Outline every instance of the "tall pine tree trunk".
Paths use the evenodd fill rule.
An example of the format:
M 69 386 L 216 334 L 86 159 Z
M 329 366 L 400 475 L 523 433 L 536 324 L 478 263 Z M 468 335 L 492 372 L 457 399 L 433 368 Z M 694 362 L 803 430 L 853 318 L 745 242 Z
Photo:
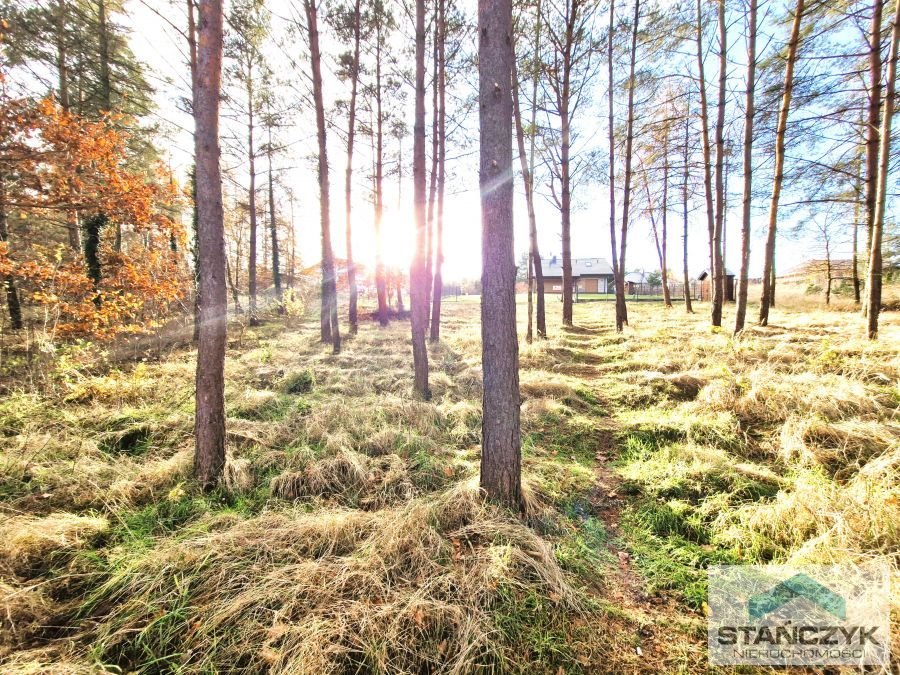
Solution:
M 689 269 L 688 240 L 689 226 L 688 209 L 690 165 L 690 111 L 688 106 L 685 117 L 684 151 L 683 156 L 682 208 L 683 234 L 683 289 L 686 313 L 693 314 Z
M 640 9 L 640 0 L 635 0 L 631 42 L 626 131 L 624 192 L 623 203 L 623 213 L 620 233 L 618 270 L 619 280 L 616 286 L 616 325 L 617 331 L 621 332 L 624 325 L 628 325 L 627 307 L 625 300 L 625 274 L 627 239 L 630 217 L 632 181 L 633 175 L 633 149 L 635 113 L 634 106 L 634 93 L 636 85 L 635 77 L 637 52 L 637 38 L 639 29 Z
M 247 76 L 248 115 L 247 122 L 248 146 L 249 181 L 248 205 L 250 229 L 249 236 L 249 257 L 248 280 L 249 306 L 248 318 L 251 326 L 258 324 L 257 301 L 257 250 L 258 228 L 256 200 L 256 179 L 254 133 L 254 92 L 251 72 Z
M 867 316 L 867 335 L 869 339 L 877 338 L 882 295 L 882 250 L 883 232 L 887 199 L 887 184 L 890 162 L 892 118 L 894 111 L 894 104 L 898 55 L 897 51 L 900 46 L 900 0 L 895 0 L 894 17 L 891 30 L 891 42 L 883 113 L 881 122 L 878 177 L 875 216 L 872 225 L 871 247 L 869 257 L 867 292 L 868 305 Z
M 784 81 L 784 90 L 776 129 L 775 168 L 764 258 L 763 280 L 759 316 L 759 325 L 768 326 L 769 311 L 773 298 L 775 269 L 774 265 L 775 243 L 777 228 L 777 215 L 783 179 L 786 129 L 793 91 L 793 76 L 800 37 L 800 28 L 806 0 L 797 0 L 794 15 L 789 43 Z
M 283 295 L 280 268 L 280 254 L 277 230 L 277 223 L 274 194 L 273 163 L 272 159 L 273 151 L 271 129 L 271 120 L 268 135 L 267 159 L 268 163 L 268 189 L 270 224 L 270 230 L 272 253 L 271 257 L 273 281 L 277 310 L 280 315 L 284 313 Z
M 513 59 L 512 70 L 513 104 L 515 123 L 515 128 L 520 164 L 525 191 L 527 211 L 529 220 L 529 299 L 532 293 L 532 280 L 536 283 L 538 298 L 537 332 L 539 337 L 546 337 L 546 328 L 544 316 L 543 289 L 544 283 L 537 237 L 536 217 L 534 205 L 533 186 L 533 176 L 525 155 L 524 132 L 519 101 L 518 76 L 515 59 Z M 529 326 L 531 326 L 531 307 L 529 307 Z
M 709 248 L 709 277 L 712 284 L 715 267 L 714 243 L 715 239 L 715 214 L 713 202 L 713 188 L 711 150 L 709 131 L 709 115 L 706 84 L 703 45 L 703 21 L 701 0 L 697 0 L 696 13 L 696 27 L 698 74 L 698 86 L 700 97 L 700 113 L 704 186 Z
M 321 58 L 317 20 L 317 0 L 304 0 L 309 40 L 314 102 L 315 107 L 318 143 L 318 177 L 320 197 L 321 247 L 321 270 L 322 274 L 321 289 L 321 313 L 320 317 L 321 341 L 332 344 L 334 354 L 340 353 L 341 343 L 338 316 L 335 269 L 330 227 L 330 204 L 329 171 L 327 156 L 326 130 L 321 69 Z
M 615 0 L 611 0 L 609 11 L 609 24 L 607 40 L 608 84 L 608 135 L 609 157 L 609 220 L 611 251 L 616 311 L 616 330 L 621 332 L 624 325 L 620 311 L 620 296 L 624 306 L 624 277 L 619 275 L 618 250 L 616 229 L 615 164 L 614 88 L 614 70 Z
M 715 170 L 716 192 L 716 207 L 713 240 L 713 267 L 711 271 L 713 286 L 711 314 L 711 322 L 713 326 L 721 326 L 724 300 L 724 285 L 725 275 L 722 243 L 725 213 L 725 199 L 724 162 L 726 149 L 724 139 L 727 65 L 727 42 L 725 0 L 718 0 L 719 68 L 719 80 L 717 114 L 715 130 L 716 162 Z
M 568 94 L 564 92 L 560 109 L 561 138 L 560 157 L 560 196 L 563 294 L 563 311 L 562 322 L 564 326 L 573 326 L 573 284 L 571 242 L 571 200 L 570 167 L 570 127 Z M 568 82 L 563 87 L 568 92 Z M 567 70 L 566 78 L 568 78 L 568 66 L 564 66 Z
M 441 303 L 443 290 L 442 269 L 444 260 L 443 249 L 443 231 L 446 154 L 446 55 L 445 42 L 446 38 L 445 7 L 446 0 L 437 0 L 438 7 L 437 22 L 437 44 L 439 65 L 437 86 L 439 115 L 438 124 L 439 143 L 438 150 L 437 209 L 435 239 L 436 249 L 434 265 L 433 296 L 431 309 L 430 338 L 431 342 L 438 342 L 440 335 Z
M 426 254 L 426 193 L 425 106 L 425 0 L 416 0 L 415 60 L 415 103 L 413 171 L 415 233 L 415 244 L 410 271 L 410 297 L 411 329 L 414 369 L 414 387 L 417 394 L 424 399 L 431 398 L 428 383 L 428 355 L 425 337 L 427 318 Z
M 349 321 L 351 334 L 356 334 L 358 330 L 358 291 L 352 241 L 352 193 L 353 159 L 356 119 L 357 93 L 359 77 L 360 43 L 361 4 L 360 0 L 356 0 L 354 5 L 353 24 L 354 45 L 351 69 L 351 93 L 348 116 L 347 161 L 345 172 L 345 228 L 347 259 L 347 272 L 349 292 Z
M 221 83 L 223 27 L 222 0 L 199 0 L 199 39 L 197 59 L 197 75 L 194 88 L 195 152 L 197 192 L 200 269 L 200 333 L 197 353 L 194 473 L 206 490 L 216 485 L 223 471 L 225 460 L 224 363 L 226 347 L 227 304 L 226 299 L 224 233 L 219 138 L 219 106 Z
M 867 258 L 871 255 L 873 228 L 877 199 L 877 193 L 882 95 L 882 56 L 881 49 L 884 0 L 873 0 L 871 24 L 869 34 L 869 89 L 865 136 L 866 171 L 865 184 L 866 228 L 866 246 Z M 867 315 L 869 304 L 868 297 L 862 307 L 863 315 Z M 867 284 L 864 292 L 868 295 L 870 288 Z
M 482 218 L 482 359 L 483 381 L 482 447 L 480 484 L 487 497 L 516 510 L 521 510 L 520 398 L 518 370 L 518 343 L 516 331 L 515 266 L 513 243 L 512 126 L 512 97 L 510 89 L 513 53 L 512 28 L 512 9 L 510 0 L 479 0 L 478 14 L 479 64 L 480 179 Z
M 735 325 L 734 333 L 738 334 L 744 329 L 748 297 L 748 288 L 750 253 L 752 192 L 752 155 L 755 109 L 756 42 L 757 26 L 757 0 L 749 0 L 748 23 L 748 59 L 743 148 L 743 183 L 741 249 L 741 263 L 739 275 Z
M 378 306 L 378 319 L 381 326 L 387 326 L 388 322 L 389 305 L 386 272 L 383 260 L 383 246 L 382 223 L 384 204 L 383 175 L 383 132 L 384 120 L 382 104 L 382 30 L 381 17 L 378 17 L 376 27 L 375 89 L 374 94 L 376 106 L 375 133 L 376 137 L 375 162 L 374 226 L 376 243 L 376 286 Z

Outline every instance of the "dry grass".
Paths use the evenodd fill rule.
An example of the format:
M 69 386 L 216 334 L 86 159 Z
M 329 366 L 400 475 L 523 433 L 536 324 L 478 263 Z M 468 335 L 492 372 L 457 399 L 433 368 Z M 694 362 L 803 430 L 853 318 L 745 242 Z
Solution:
M 794 309 L 778 303 L 770 328 L 751 328 L 739 339 L 708 329 L 705 317 L 646 303 L 630 307 L 631 326 L 617 336 L 609 303 L 576 304 L 576 330 L 562 331 L 551 302 L 551 339 L 520 346 L 526 515 L 524 519 L 483 502 L 476 486 L 481 420 L 481 380 L 476 301 L 447 302 L 442 344 L 431 346 L 433 401 L 412 398 L 408 325 L 363 325 L 337 358 L 317 341 L 317 325 L 267 325 L 246 331 L 227 359 L 228 456 L 222 488 L 206 496 L 191 483 L 192 354 L 179 352 L 163 363 L 99 372 L 70 358 L 40 394 L 21 387 L 0 404 L 0 506 L 11 515 L 0 527 L 0 672 L 87 673 L 106 666 L 134 672 L 409 673 L 706 672 L 702 608 L 706 565 L 721 562 L 888 560 L 897 571 L 900 539 L 899 323 L 887 313 L 879 343 L 862 340 L 862 320 L 851 312 L 811 310 L 805 296 Z M 622 484 L 610 503 L 597 488 L 597 462 L 609 462 Z M 631 550 L 633 569 L 611 553 L 610 547 Z M 606 529 L 622 519 L 616 540 Z

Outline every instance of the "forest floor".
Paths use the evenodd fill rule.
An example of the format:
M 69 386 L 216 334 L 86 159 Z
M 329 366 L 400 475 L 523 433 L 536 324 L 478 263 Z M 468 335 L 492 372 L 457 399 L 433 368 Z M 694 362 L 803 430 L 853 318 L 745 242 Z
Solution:
M 727 563 L 889 561 L 896 575 L 900 537 L 900 314 L 885 313 L 879 342 L 862 340 L 862 319 L 854 313 L 775 309 L 769 328 L 752 327 L 740 341 L 709 329 L 705 303 L 692 315 L 651 302 L 630 305 L 630 327 L 615 333 L 611 303 L 576 304 L 574 329 L 560 328 L 558 303 L 548 302 L 550 339 L 520 347 L 526 513 L 523 518 L 482 502 L 477 491 L 481 397 L 479 304 L 476 297 L 446 302 L 442 341 L 430 347 L 432 401 L 413 398 L 408 323 L 363 324 L 337 357 L 318 341 L 318 319 L 275 319 L 232 335 L 227 360 L 228 459 L 223 487 L 204 495 L 191 480 L 194 352 L 189 349 L 118 363 L 88 344 L 58 349 L 38 364 L 12 364 L 0 413 L 0 673 L 180 672 L 363 673 L 710 673 L 706 657 L 706 566 Z

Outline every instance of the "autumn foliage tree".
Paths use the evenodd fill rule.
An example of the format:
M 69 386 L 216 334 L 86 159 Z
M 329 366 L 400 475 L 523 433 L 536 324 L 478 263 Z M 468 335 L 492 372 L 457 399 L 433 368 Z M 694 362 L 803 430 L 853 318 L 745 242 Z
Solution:
M 128 136 L 118 118 L 112 114 L 93 122 L 65 110 L 53 98 L 36 101 L 6 97 L 0 100 L 0 186 L 2 190 L 2 241 L 0 245 L 0 269 L 9 295 L 13 290 L 21 310 L 7 302 L 13 327 L 23 322 L 14 316 L 16 311 L 45 326 L 53 335 L 107 338 L 125 332 L 136 332 L 156 327 L 167 318 L 190 286 L 185 261 L 180 255 L 186 238 L 182 227 L 170 215 L 183 196 L 160 164 L 140 171 L 129 167 Z M 82 236 L 82 249 L 74 252 L 68 244 L 67 214 L 77 213 L 85 230 L 93 226 L 94 237 Z M 126 232 L 122 247 L 116 249 L 116 232 Z M 39 230 L 41 237 L 29 235 Z

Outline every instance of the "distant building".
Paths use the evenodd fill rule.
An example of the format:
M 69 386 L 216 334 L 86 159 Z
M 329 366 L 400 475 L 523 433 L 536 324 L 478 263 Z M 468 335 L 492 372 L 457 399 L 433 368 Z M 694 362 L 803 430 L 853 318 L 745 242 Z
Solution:
M 843 282 L 852 282 L 853 276 L 853 261 L 848 259 L 836 259 L 829 261 L 825 259 L 813 259 L 805 262 L 788 270 L 785 274 L 778 276 L 778 281 L 785 283 L 793 283 L 818 286 L 824 288 L 827 284 L 830 270 L 830 277 L 833 284 Z
M 614 294 L 614 279 L 612 267 L 605 258 L 572 258 L 572 267 L 573 289 L 579 293 Z M 541 258 L 541 265 L 544 281 L 544 292 L 550 294 L 563 294 L 563 282 L 562 257 L 554 255 L 548 258 Z

